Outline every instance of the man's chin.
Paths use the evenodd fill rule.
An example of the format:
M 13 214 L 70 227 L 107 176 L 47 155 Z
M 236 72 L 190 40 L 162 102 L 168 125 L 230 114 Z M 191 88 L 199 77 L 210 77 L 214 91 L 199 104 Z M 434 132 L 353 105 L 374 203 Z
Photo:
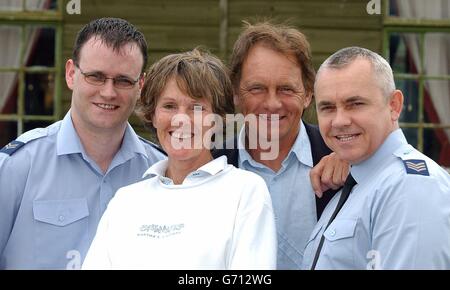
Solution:
M 353 152 L 350 150 L 335 149 L 331 148 L 337 155 L 340 159 L 349 163 L 353 165 L 359 163 L 364 157 L 357 153 L 358 152 Z

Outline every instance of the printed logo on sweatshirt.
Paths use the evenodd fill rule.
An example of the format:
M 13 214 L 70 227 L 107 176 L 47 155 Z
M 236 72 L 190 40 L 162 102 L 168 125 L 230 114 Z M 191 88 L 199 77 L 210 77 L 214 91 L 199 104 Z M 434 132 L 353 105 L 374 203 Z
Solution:
M 146 237 L 158 239 L 162 239 L 175 235 L 180 234 L 184 228 L 184 224 L 162 225 L 154 224 L 146 225 L 148 224 L 144 224 L 142 225 L 141 225 L 137 234 L 138 237 Z

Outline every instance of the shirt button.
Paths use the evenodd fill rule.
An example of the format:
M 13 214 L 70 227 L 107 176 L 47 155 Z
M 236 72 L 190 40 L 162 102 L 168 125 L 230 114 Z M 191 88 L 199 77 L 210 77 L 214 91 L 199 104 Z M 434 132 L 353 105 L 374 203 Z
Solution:
M 59 222 L 63 222 L 65 219 L 66 218 L 62 215 L 59 215 L 58 220 Z
M 336 230 L 334 229 L 330 232 L 330 236 L 334 237 L 336 234 Z

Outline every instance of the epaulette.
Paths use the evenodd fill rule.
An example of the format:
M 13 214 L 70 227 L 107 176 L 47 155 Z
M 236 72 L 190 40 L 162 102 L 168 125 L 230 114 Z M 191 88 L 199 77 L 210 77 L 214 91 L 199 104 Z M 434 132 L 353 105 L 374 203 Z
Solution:
M 145 139 L 140 136 L 138 136 L 140 140 L 147 144 L 151 146 L 158 151 L 164 155 L 167 156 L 167 153 L 159 146 L 150 141 Z
M 0 150 L 0 153 L 3 153 L 11 156 L 13 154 L 25 145 L 31 141 L 34 140 L 47 136 L 48 132 L 47 128 L 38 128 L 26 132 L 18 137 L 17 139 L 11 142 L 5 146 Z
M 406 174 L 414 174 L 419 175 L 430 176 L 429 171 L 425 160 L 421 159 L 422 156 L 416 152 L 412 146 L 408 144 L 408 146 L 404 146 L 395 152 L 394 155 L 400 157 L 406 170 Z

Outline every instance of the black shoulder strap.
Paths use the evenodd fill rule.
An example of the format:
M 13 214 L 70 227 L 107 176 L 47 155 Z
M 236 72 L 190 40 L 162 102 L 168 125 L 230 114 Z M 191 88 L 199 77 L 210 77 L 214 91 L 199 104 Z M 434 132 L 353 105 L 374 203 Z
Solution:
M 317 125 L 312 125 L 304 123 L 308 137 L 309 137 L 313 161 L 314 166 L 319 163 L 324 156 L 328 155 L 332 152 L 327 146 L 323 140 Z M 319 219 L 323 211 L 328 203 L 337 191 L 341 189 L 334 190 L 330 189 L 323 194 L 322 198 L 318 198 L 316 195 L 316 205 L 317 219 Z
M 327 146 L 323 140 L 318 127 L 317 125 L 313 125 L 306 123 L 304 123 L 306 130 L 308 136 L 310 141 L 313 160 L 313 164 L 315 165 L 319 163 L 323 156 L 325 156 L 331 153 L 332 152 Z

